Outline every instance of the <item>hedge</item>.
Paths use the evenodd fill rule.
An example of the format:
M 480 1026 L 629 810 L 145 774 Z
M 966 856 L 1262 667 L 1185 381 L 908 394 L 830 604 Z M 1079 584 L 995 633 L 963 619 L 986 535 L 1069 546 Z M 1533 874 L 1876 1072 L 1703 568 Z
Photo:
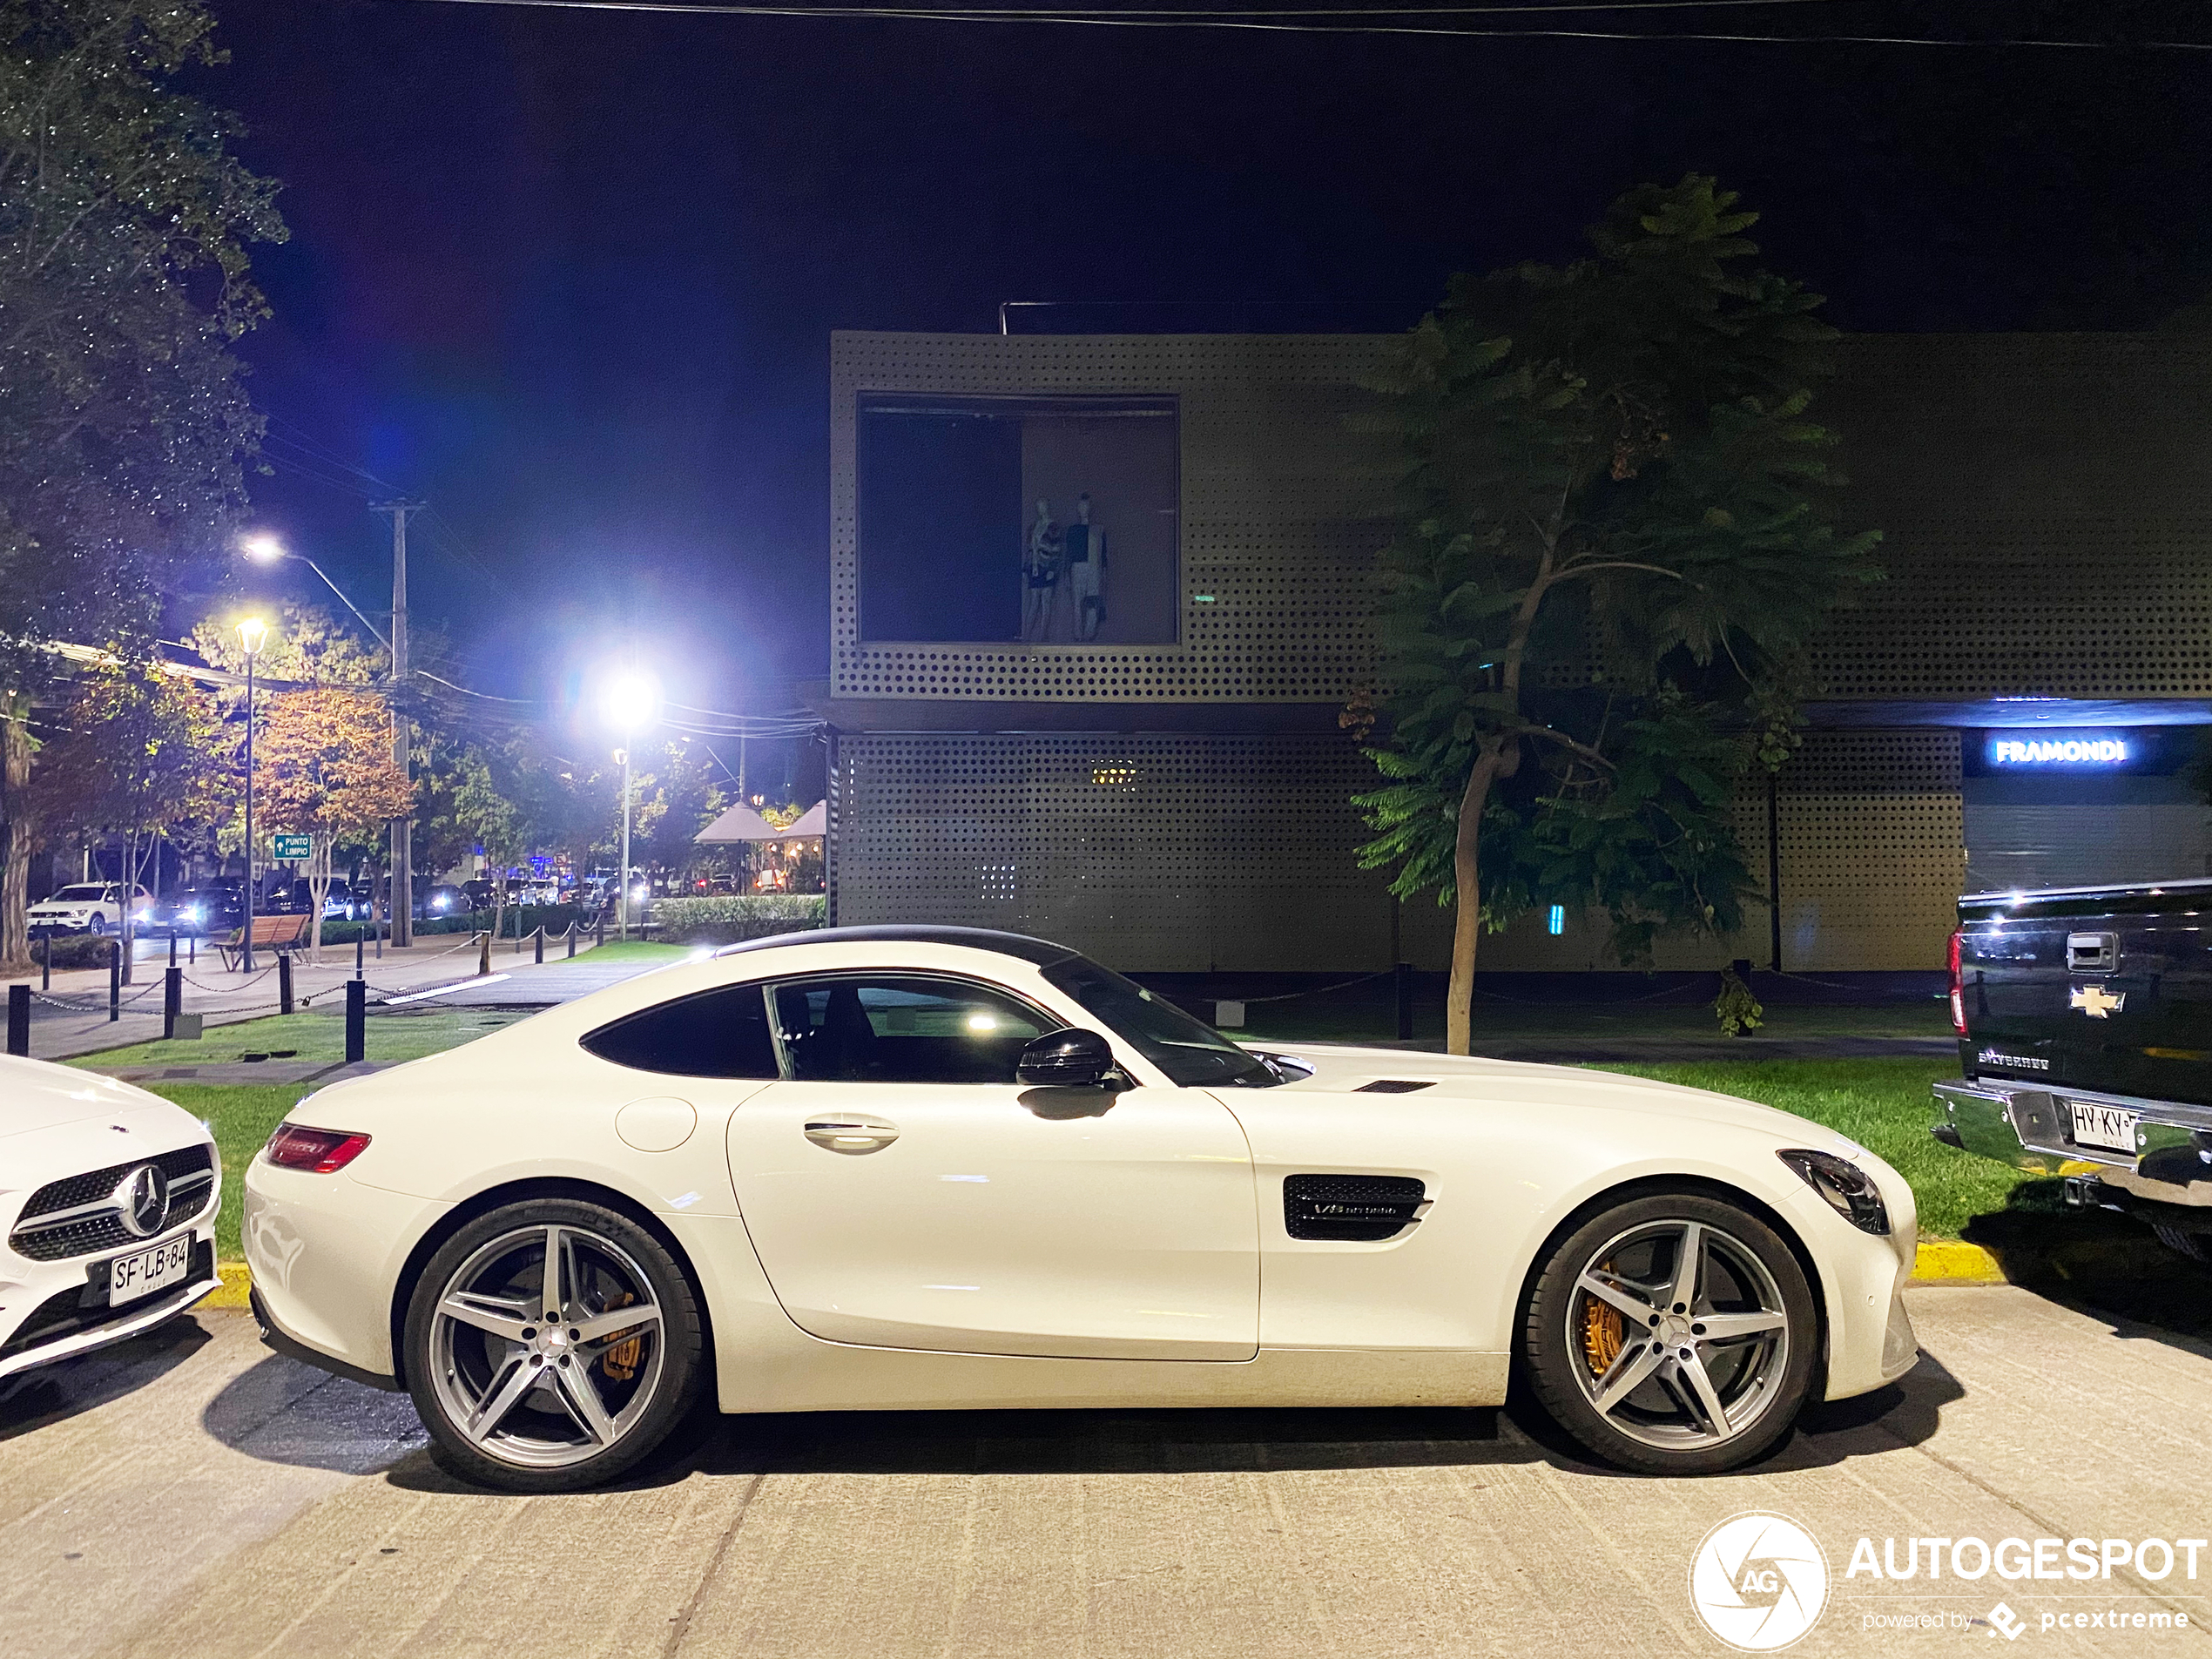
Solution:
M 827 904 L 825 895 L 772 894 L 664 898 L 652 901 L 647 914 L 655 937 L 671 943 L 731 943 L 784 933 L 802 931 L 823 926 Z

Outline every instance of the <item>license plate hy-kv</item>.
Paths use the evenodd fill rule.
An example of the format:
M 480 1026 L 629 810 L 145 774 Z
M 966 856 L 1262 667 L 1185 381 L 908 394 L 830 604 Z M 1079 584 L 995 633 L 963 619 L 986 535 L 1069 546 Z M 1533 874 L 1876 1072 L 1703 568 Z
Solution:
M 2139 1113 L 2114 1107 L 2077 1101 L 2068 1101 L 2073 1136 L 2077 1144 L 2131 1154 L 2135 1153 Z
M 188 1232 L 137 1253 L 115 1258 L 110 1264 L 109 1302 L 111 1306 L 118 1306 L 183 1283 L 189 1276 L 192 1239 Z

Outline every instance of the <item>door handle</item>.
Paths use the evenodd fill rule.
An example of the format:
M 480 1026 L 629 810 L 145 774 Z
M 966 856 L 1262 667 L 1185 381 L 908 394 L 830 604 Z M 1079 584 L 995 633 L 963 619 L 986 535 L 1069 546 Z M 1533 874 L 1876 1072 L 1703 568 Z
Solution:
M 817 1145 L 834 1152 L 853 1155 L 880 1150 L 894 1143 L 901 1132 L 896 1125 L 878 1118 L 846 1116 L 808 1121 L 802 1130 L 806 1138 Z

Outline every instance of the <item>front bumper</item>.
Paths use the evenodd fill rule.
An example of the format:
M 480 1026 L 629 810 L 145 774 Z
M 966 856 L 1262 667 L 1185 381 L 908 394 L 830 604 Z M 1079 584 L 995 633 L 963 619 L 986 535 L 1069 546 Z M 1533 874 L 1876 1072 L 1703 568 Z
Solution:
M 2139 1201 L 2207 1211 L 2203 1220 L 2212 1225 L 2212 1108 L 1992 1078 L 1937 1083 L 1934 1089 L 1946 1118 L 1932 1130 L 1938 1139 L 2025 1170 L 2049 1176 L 2090 1176 Z M 2067 1101 L 2114 1107 L 2137 1115 L 2136 1155 L 2076 1143 L 2071 1136 Z
M 37 1264 L 36 1271 L 8 1287 L 6 1312 L 24 1310 L 0 1344 L 0 1379 L 128 1339 L 183 1313 L 219 1287 L 211 1211 L 210 1224 L 194 1230 L 192 1264 L 185 1285 L 119 1310 L 107 1308 L 105 1280 L 93 1271 L 106 1262 L 90 1264 L 81 1259 Z

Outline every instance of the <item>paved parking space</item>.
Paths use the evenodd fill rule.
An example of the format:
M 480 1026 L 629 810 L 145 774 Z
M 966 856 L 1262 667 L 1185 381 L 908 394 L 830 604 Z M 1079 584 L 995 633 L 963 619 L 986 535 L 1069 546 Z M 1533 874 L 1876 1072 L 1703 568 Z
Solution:
M 1725 1652 L 1696 1619 L 1685 1585 L 1691 1554 L 1710 1527 L 1738 1511 L 1767 1509 L 1804 1523 L 1828 1554 L 1831 1602 L 1802 1652 L 1919 1651 L 1988 1628 L 1901 1634 L 1865 1622 L 1905 1612 L 1980 1620 L 2002 1599 L 2043 1646 L 2087 1653 L 2212 1652 L 2212 1557 L 2195 1581 L 1889 1582 L 1845 1574 L 1858 1537 L 2101 1538 L 2212 1535 L 2200 1428 L 2212 1411 L 2212 1350 L 2000 1287 L 1912 1291 L 1926 1358 L 1900 1390 L 1822 1412 L 1780 1456 L 1752 1473 L 1698 1482 L 1626 1479 L 1580 1463 L 1516 1411 L 891 1413 L 733 1420 L 620 1490 L 577 1498 L 511 1499 L 460 1489 L 435 1467 L 408 1405 L 267 1354 L 244 1314 L 217 1312 L 12 1389 L 0 1407 L 0 1569 L 10 1588 L 11 1646 L 57 1659 L 111 1656 L 786 1655 L 901 1659 L 909 1655 L 1291 1656 Z M 2186 1613 L 2188 1629 L 2042 1630 L 2044 1613 Z

